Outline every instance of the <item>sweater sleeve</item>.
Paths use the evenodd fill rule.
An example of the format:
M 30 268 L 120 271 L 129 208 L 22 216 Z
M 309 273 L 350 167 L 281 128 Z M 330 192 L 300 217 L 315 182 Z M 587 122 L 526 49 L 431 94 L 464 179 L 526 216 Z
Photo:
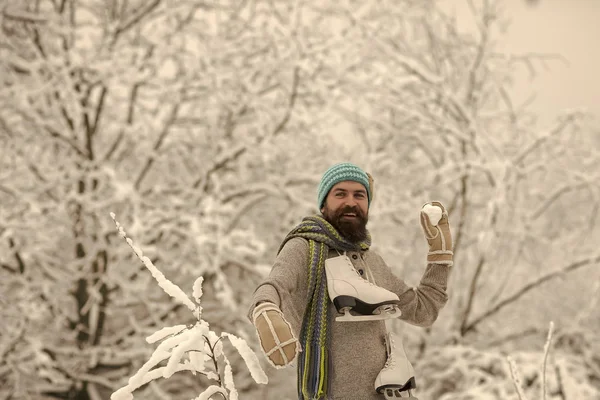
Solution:
M 387 289 L 392 291 L 398 295 L 400 302 L 400 308 L 402 313 L 400 319 L 417 326 L 426 327 L 431 326 L 436 320 L 440 311 L 448 301 L 447 286 L 450 270 L 449 266 L 441 264 L 428 263 L 425 271 L 418 286 L 414 287 L 410 287 L 401 279 L 392 273 L 389 267 L 384 268 L 384 278 L 382 282 L 386 283 Z M 384 264 L 386 263 L 378 256 Z
M 307 302 L 307 268 L 309 247 L 307 240 L 300 238 L 293 238 L 288 241 L 276 257 L 268 277 L 257 287 L 253 294 L 247 316 L 251 322 L 252 313 L 255 307 L 259 302 L 266 301 L 276 304 L 282 311 L 286 319 L 292 326 L 295 332 L 299 332 L 300 325 Z

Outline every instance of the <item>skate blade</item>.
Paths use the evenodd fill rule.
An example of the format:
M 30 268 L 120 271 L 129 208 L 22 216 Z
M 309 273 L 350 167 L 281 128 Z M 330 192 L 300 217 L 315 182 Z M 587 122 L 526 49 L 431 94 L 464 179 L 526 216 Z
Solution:
M 345 315 L 336 317 L 336 321 L 345 322 L 350 322 L 373 321 L 381 320 L 394 319 L 400 317 L 401 313 L 400 309 L 397 306 L 388 311 L 384 311 L 378 314 L 366 315 L 352 315 L 349 311 L 345 311 Z
M 389 387 L 382 391 L 384 395 L 385 399 L 409 399 L 418 400 L 418 398 L 413 396 L 410 392 L 410 389 L 407 393 L 407 391 L 402 391 L 401 392 L 399 388 L 395 388 Z

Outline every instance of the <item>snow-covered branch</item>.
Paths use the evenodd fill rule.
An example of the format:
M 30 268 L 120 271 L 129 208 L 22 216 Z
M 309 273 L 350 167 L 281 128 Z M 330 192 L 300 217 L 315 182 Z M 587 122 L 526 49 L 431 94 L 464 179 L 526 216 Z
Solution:
M 521 377 L 517 366 L 515 362 L 509 355 L 507 359 L 510 366 L 511 375 L 513 383 L 517 392 L 519 400 L 528 400 L 523 390 L 522 385 Z
M 541 400 L 546 400 L 546 392 L 547 364 L 548 355 L 550 350 L 551 344 L 552 339 L 554 331 L 554 323 L 555 322 L 551 321 L 549 327 L 546 341 L 544 347 L 544 353 L 542 365 L 542 393 Z
M 541 394 L 541 400 L 546 400 L 547 385 L 546 380 L 547 360 L 554 329 L 554 322 L 550 321 L 549 327 L 546 341 L 544 345 L 542 365 L 540 369 L 541 381 L 541 386 L 540 390 Z M 507 356 L 507 360 L 509 364 L 512 380 L 520 400 L 528 400 L 524 392 L 523 383 L 517 366 L 514 360 L 511 356 Z
M 218 385 L 211 385 L 199 395 L 198 399 L 208 399 L 212 394 L 221 393 L 229 400 L 238 400 L 238 395 L 233 379 L 231 365 L 223 350 L 222 339 L 228 338 L 233 346 L 240 354 L 249 370 L 252 377 L 257 383 L 266 384 L 268 380 L 266 375 L 262 369 L 256 355 L 243 339 L 229 333 L 224 332 L 220 336 L 211 331 L 208 323 L 202 319 L 200 302 L 203 293 L 202 288 L 202 276 L 195 281 L 192 288 L 192 295 L 197 305 L 194 305 L 180 287 L 167 280 L 164 276 L 132 241 L 126 234 L 123 228 L 115 218 L 115 213 L 110 213 L 120 235 L 124 238 L 137 256 L 152 273 L 163 290 L 186 306 L 193 312 L 196 322 L 193 326 L 179 325 L 162 328 L 146 338 L 147 343 L 161 342 L 153 353 L 150 359 L 129 379 L 126 385 L 114 392 L 111 396 L 111 400 L 132 400 L 134 391 L 154 380 L 161 378 L 169 379 L 176 372 L 189 371 L 195 374 L 200 374 L 211 380 L 217 381 Z M 223 380 L 219 369 L 219 361 L 222 357 L 225 365 Z M 215 367 L 213 371 L 206 368 L 206 362 Z M 167 365 L 160 366 L 165 360 Z
M 199 305 L 195 305 L 179 287 L 168 280 L 152 262 L 148 257 L 144 256 L 143 251 L 134 245 L 132 240 L 128 238 L 126 233 L 122 226 L 118 222 L 114 213 L 111 213 L 111 217 L 116 224 L 119 235 L 126 240 L 128 244 L 156 280 L 161 288 L 168 294 L 176 300 L 187 307 L 191 311 L 199 318 L 200 316 L 200 310 Z

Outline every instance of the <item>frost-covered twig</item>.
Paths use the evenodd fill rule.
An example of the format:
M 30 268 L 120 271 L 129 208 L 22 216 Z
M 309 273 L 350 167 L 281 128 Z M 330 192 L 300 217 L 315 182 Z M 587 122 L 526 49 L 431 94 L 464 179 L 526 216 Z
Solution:
M 527 400 L 527 398 L 524 393 L 522 388 L 520 375 L 518 369 L 514 360 L 510 356 L 506 356 L 510 367 L 511 376 L 519 398 L 519 400 Z
M 546 341 L 544 347 L 544 351 L 541 374 L 541 384 L 542 400 L 546 400 L 546 369 L 547 359 L 553 334 L 554 326 L 553 320 L 549 325 L 549 329 Z M 518 368 L 515 362 L 511 356 L 507 356 L 508 361 L 513 382 L 520 400 L 528 400 L 524 393 Z
M 186 371 L 202 375 L 209 379 L 217 381 L 218 385 L 211 385 L 193 400 L 207 400 L 213 395 L 219 393 L 227 400 L 238 400 L 238 394 L 234 384 L 232 367 L 230 362 L 223 351 L 223 339 L 228 337 L 231 343 L 238 351 L 244 360 L 252 377 L 257 383 L 266 384 L 269 380 L 260 365 L 257 357 L 244 340 L 228 333 L 217 334 L 210 330 L 208 322 L 201 319 L 202 276 L 195 280 L 192 290 L 192 297 L 197 304 L 193 303 L 180 287 L 167 280 L 164 276 L 143 253 L 141 249 L 136 247 L 115 218 L 115 213 L 110 213 L 120 234 L 156 279 L 162 289 L 192 311 L 197 321 L 193 326 L 179 325 L 162 328 L 146 338 L 147 343 L 161 342 L 153 353 L 149 360 L 129 379 L 127 385 L 114 392 L 111 396 L 111 400 L 132 400 L 134 391 L 156 379 L 163 378 L 169 379 L 175 372 Z M 225 366 L 222 380 L 219 369 L 219 361 L 222 357 Z M 211 360 L 214 371 L 206 370 L 205 362 Z M 159 365 L 166 361 L 166 365 Z
M 544 355 L 542 367 L 542 382 L 541 386 L 542 394 L 542 400 L 546 400 L 546 369 L 547 359 L 549 351 L 551 345 L 552 335 L 553 337 L 554 324 L 551 320 L 549 327 L 547 338 L 544 348 Z

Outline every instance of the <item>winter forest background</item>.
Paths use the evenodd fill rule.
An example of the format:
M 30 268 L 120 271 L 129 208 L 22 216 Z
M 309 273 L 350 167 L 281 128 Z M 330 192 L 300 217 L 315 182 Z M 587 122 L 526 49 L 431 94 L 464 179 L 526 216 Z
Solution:
M 467 1 L 474 30 L 466 31 L 439 2 L 428 0 L 218 0 L 0 0 L 0 399 L 107 399 L 141 368 L 157 347 L 145 339 L 161 327 L 194 324 L 195 318 L 186 307 L 165 293 L 115 228 L 110 212 L 165 277 L 191 296 L 194 280 L 203 276 L 202 317 L 215 333 L 230 332 L 258 350 L 254 329 L 245 316 L 252 291 L 270 267 L 280 240 L 303 216 L 315 212 L 316 185 L 323 171 L 334 162 L 350 160 L 374 174 L 377 189 L 369 224 L 377 250 L 409 284 L 417 284 L 424 268 L 426 245 L 418 224 L 418 210 L 425 201 L 439 199 L 448 207 L 455 244 L 455 263 L 450 284 L 450 301 L 432 328 L 424 329 L 394 322 L 417 373 L 419 399 L 518 399 L 506 356 L 510 355 L 520 371 L 524 393 L 531 399 L 541 398 L 541 368 L 549 322 L 555 322 L 546 368 L 546 398 L 566 400 L 600 399 L 600 274 L 599 270 L 600 134 L 597 115 L 566 109 L 542 123 L 528 102 L 514 100 L 516 74 L 536 75 L 563 61 L 559 56 L 535 52 L 516 54 L 497 47 L 511 20 L 499 1 Z M 256 384 L 232 343 L 223 343 L 241 399 L 295 399 L 295 369 L 276 371 L 259 358 L 269 385 Z M 205 376 L 184 371 L 151 382 L 133 393 L 139 399 L 192 399 L 214 383 Z

